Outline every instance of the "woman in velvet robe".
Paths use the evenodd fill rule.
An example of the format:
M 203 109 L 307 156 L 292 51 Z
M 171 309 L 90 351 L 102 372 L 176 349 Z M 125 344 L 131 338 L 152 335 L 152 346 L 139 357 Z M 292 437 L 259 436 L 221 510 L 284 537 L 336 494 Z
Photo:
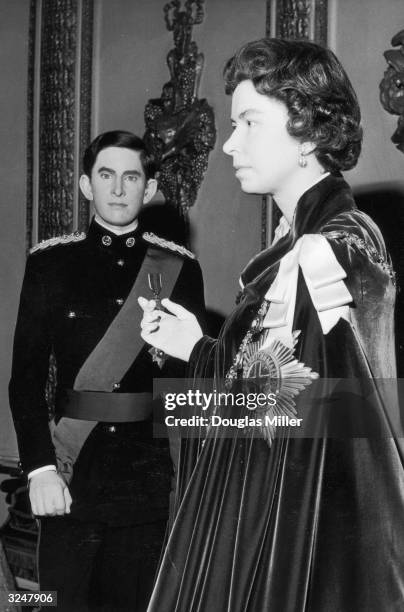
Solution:
M 203 446 L 185 440 L 182 448 L 176 516 L 149 607 L 149 612 L 304 612 L 392 612 L 404 609 L 404 505 L 403 450 L 396 431 L 393 311 L 395 295 L 394 274 L 380 231 L 371 219 L 356 208 L 350 189 L 339 172 L 355 166 L 361 147 L 360 113 L 355 93 L 341 65 L 332 52 L 309 42 L 268 39 L 246 44 L 225 66 L 226 92 L 232 94 L 233 132 L 223 148 L 231 156 L 243 192 L 272 194 L 282 214 L 273 245 L 254 258 L 241 274 L 242 294 L 238 304 L 225 323 L 217 341 L 202 335 L 193 315 L 170 301 L 164 301 L 165 313 L 144 300 L 143 338 L 163 351 L 189 361 L 194 377 L 214 377 L 216 389 L 243 390 L 243 380 L 258 376 L 259 389 L 275 391 L 278 402 L 275 409 L 269 405 L 254 416 L 277 415 L 302 417 L 303 430 L 290 426 L 209 427 Z M 251 409 L 215 407 L 215 416 L 254 417 Z

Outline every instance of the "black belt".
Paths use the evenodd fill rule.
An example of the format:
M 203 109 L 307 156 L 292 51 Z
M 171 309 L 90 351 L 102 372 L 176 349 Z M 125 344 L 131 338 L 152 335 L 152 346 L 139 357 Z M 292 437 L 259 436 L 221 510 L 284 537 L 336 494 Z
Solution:
M 83 391 L 77 391 L 68 389 L 63 391 L 57 399 L 56 406 L 56 415 L 75 419 L 106 422 L 134 422 L 147 420 L 152 414 L 152 394 L 147 392 L 143 393 L 122 393 Z

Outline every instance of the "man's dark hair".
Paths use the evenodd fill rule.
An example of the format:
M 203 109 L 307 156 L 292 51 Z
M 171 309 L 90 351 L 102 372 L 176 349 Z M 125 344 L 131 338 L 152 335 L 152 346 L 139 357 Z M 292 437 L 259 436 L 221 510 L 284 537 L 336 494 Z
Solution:
M 349 170 L 355 166 L 361 150 L 362 134 L 360 110 L 356 94 L 348 77 L 341 64 L 332 51 L 308 41 L 273 39 L 269 38 L 247 43 L 227 63 L 224 70 L 226 93 L 231 95 L 239 83 L 245 80 L 251 80 L 257 92 L 268 96 L 284 103 L 287 107 L 289 118 L 286 126 L 289 134 L 301 142 L 312 142 L 316 145 L 315 154 L 320 164 L 328 171 Z
M 83 158 L 83 171 L 91 179 L 91 173 L 99 153 L 104 149 L 111 147 L 120 147 L 130 149 L 139 153 L 143 169 L 147 180 L 154 177 L 156 170 L 156 166 L 153 157 L 149 152 L 143 140 L 139 137 L 130 132 L 118 130 L 103 133 L 97 136 L 86 149 Z

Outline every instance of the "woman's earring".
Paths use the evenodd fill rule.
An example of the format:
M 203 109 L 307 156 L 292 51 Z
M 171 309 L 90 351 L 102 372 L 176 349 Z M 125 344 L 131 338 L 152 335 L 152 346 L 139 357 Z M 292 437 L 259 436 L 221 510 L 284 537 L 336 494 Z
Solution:
M 307 160 L 305 156 L 302 152 L 301 152 L 300 151 L 298 160 L 299 166 L 303 168 L 307 166 Z

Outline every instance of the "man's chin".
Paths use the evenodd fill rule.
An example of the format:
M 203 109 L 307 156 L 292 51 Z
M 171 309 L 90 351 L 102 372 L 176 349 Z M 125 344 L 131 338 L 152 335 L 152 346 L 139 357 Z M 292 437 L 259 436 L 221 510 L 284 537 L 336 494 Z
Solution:
M 136 220 L 136 216 L 130 217 L 122 215 L 110 215 L 107 220 L 106 218 L 105 220 L 108 224 L 121 228 L 125 227 L 131 224 Z

